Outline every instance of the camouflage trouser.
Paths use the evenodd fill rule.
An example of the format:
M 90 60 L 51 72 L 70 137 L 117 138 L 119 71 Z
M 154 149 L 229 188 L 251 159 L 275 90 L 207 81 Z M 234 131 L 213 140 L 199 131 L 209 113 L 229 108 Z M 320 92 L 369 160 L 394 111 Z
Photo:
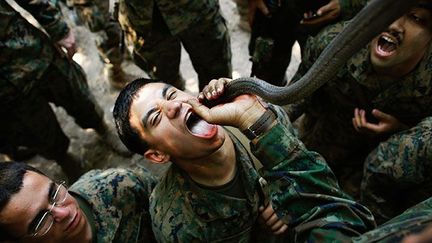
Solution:
M 249 46 L 249 52 L 252 62 L 252 68 L 251 75 L 257 77 L 275 85 L 282 86 L 286 85 L 287 81 L 285 75 L 287 69 L 290 64 L 293 44 L 298 41 L 301 47 L 309 35 L 317 32 L 317 30 L 298 25 L 304 12 L 322 6 L 328 2 L 328 0 L 322 0 L 308 1 L 300 0 L 294 1 L 282 0 L 264 0 L 271 14 L 271 17 L 264 16 L 261 11 L 257 10 L 255 14 L 252 26 L 251 36 Z
M 430 176 L 432 172 L 432 117 L 428 117 L 412 128 L 393 135 L 387 140 L 379 144 L 377 148 L 370 153 L 366 159 L 363 178 L 361 188 L 361 198 L 364 203 L 375 215 L 378 223 L 381 223 L 399 214 L 409 207 L 424 200 L 432 195 L 432 179 Z
M 62 130 L 57 120 L 55 115 L 48 102 L 51 102 L 58 106 L 62 106 L 66 110 L 68 114 L 75 118 L 76 123 L 83 128 L 95 128 L 101 126 L 101 122 L 103 117 L 103 112 L 96 102 L 89 90 L 84 72 L 78 64 L 65 58 L 55 57 L 52 63 L 32 90 L 25 94 L 19 93 L 14 101 L 4 105 L 0 111 L 0 141 L 6 145 L 11 146 L 24 146 L 33 149 L 41 155 L 49 159 L 57 159 L 62 157 L 67 151 L 69 144 L 69 140 Z
M 123 57 L 122 52 L 120 47 L 122 39 L 122 34 L 120 26 L 110 15 L 109 10 L 109 0 L 94 0 L 90 1 L 86 0 L 74 0 L 74 6 L 81 21 L 85 23 L 92 32 L 99 32 L 101 38 L 96 42 L 99 52 L 99 54 L 104 63 L 110 63 L 116 65 L 121 64 Z
M 228 31 L 223 17 L 219 14 L 213 16 L 209 16 L 175 36 L 171 35 L 160 13 L 156 11 L 153 16 L 153 24 L 152 31 L 144 38 L 144 42 L 134 43 L 133 58 L 137 65 L 149 74 L 150 77 L 168 82 L 180 89 L 184 89 L 184 82 L 181 81 L 179 69 L 182 43 L 190 57 L 193 66 L 198 75 L 200 91 L 211 79 L 223 77 L 231 77 L 232 72 L 230 43 Z

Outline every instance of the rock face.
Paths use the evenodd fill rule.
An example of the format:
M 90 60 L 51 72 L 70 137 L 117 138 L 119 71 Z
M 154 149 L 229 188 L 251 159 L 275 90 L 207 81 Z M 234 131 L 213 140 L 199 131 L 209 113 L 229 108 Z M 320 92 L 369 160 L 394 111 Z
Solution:
M 94 131 L 90 129 L 84 130 L 75 124 L 72 117 L 68 116 L 66 112 L 61 108 L 53 106 L 60 124 L 71 141 L 70 151 L 81 159 L 84 164 L 89 168 L 125 167 L 140 164 L 148 168 L 158 176 L 165 170 L 166 166 L 154 165 L 144 159 L 139 155 L 135 155 L 129 158 L 123 157 L 115 153 L 100 140 Z M 112 110 L 114 102 L 119 92 L 111 88 L 103 72 L 103 65 L 100 59 L 96 48 L 95 41 L 99 37 L 98 34 L 92 33 L 83 26 L 77 26 L 71 21 L 69 21 L 74 31 L 79 49 L 74 58 L 83 68 L 86 73 L 89 85 L 97 101 L 103 108 L 105 112 L 105 119 L 113 125 Z M 247 48 L 250 34 L 238 26 L 239 18 L 235 3 L 231 0 L 220 0 L 221 9 L 227 23 L 231 38 L 233 77 L 249 76 L 251 67 Z M 186 89 L 193 94 L 198 94 L 197 76 L 186 52 L 182 49 L 181 68 L 182 74 L 186 81 Z M 52 161 L 48 161 L 40 156 L 36 156 L 26 162 L 54 177 L 60 179 L 65 177 L 58 165 Z M 133 64 L 133 62 L 128 58 L 121 64 L 131 80 L 138 77 L 148 77 L 145 73 Z M 300 57 L 298 45 L 294 46 L 292 61 L 287 73 L 287 77 L 291 78 L 295 72 L 300 61 Z M 71 20 L 73 15 L 67 8 L 63 8 L 64 13 Z M 0 160 L 4 160 L 6 157 L 0 154 Z

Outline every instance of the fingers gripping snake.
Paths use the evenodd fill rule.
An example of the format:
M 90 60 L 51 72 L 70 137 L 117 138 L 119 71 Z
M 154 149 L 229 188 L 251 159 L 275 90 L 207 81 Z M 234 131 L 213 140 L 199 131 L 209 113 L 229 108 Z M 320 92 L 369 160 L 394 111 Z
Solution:
M 296 82 L 286 87 L 275 86 L 256 78 L 238 78 L 227 84 L 223 96 L 217 100 L 210 101 L 206 100 L 204 104 L 210 107 L 232 99 L 242 94 L 255 94 L 267 101 L 279 105 L 285 105 L 293 103 L 307 97 L 323 85 L 335 75 L 340 67 L 347 62 L 349 58 L 366 45 L 378 34 L 418 2 L 417 0 L 373 0 L 367 4 L 335 38 L 330 43 L 321 54 L 317 60 L 304 76 Z

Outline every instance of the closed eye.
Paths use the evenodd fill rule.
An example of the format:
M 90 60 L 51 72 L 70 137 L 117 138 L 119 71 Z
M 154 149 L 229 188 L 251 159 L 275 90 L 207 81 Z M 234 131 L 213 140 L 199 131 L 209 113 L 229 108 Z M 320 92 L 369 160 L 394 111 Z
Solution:
M 177 94 L 177 93 L 176 89 L 172 89 L 167 95 L 166 99 L 168 100 L 172 100 L 176 98 Z
M 409 18 L 414 21 L 420 23 L 422 23 L 424 20 L 419 16 L 413 13 L 411 13 L 410 15 L 409 13 Z
M 160 117 L 161 113 L 161 111 L 159 110 L 153 113 L 155 114 L 152 116 L 151 123 L 150 121 L 151 126 L 155 126 L 157 123 Z

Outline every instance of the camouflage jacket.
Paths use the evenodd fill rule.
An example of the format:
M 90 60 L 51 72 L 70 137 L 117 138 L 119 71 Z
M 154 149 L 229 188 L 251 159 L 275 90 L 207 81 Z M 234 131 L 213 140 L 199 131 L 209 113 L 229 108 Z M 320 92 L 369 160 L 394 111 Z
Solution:
M 252 165 L 251 159 L 240 143 L 235 142 L 238 166 L 241 171 L 247 197 L 245 200 L 226 196 L 218 193 L 200 188 L 181 170 L 177 166 L 173 165 L 152 193 L 150 201 L 150 212 L 153 224 L 153 230 L 159 242 L 191 242 L 195 241 L 212 242 L 216 241 L 231 242 L 247 242 L 253 240 L 259 242 L 256 237 L 257 232 L 252 230 L 258 216 L 257 206 L 263 198 L 259 196 L 261 192 L 270 196 L 272 204 L 279 217 L 289 224 L 288 238 L 298 241 L 308 240 L 321 242 L 325 241 L 330 242 L 335 239 L 349 239 L 353 236 L 357 236 L 375 226 L 373 217 L 367 209 L 351 200 L 346 194 L 341 191 L 333 174 L 325 162 L 318 154 L 308 151 L 304 146 L 294 135 L 293 129 L 286 116 L 282 112 L 278 112 L 279 123 L 267 133 L 261 137 L 258 143 L 251 150 L 264 166 L 261 173 L 268 182 L 268 186 L 263 188 L 259 186 L 258 180 L 260 176 Z M 263 236 L 262 243 L 267 238 Z
M 349 150 L 353 148 L 364 147 L 372 143 L 371 137 L 356 132 L 351 121 L 353 116 L 354 108 L 362 108 L 369 112 L 373 109 L 378 109 L 395 117 L 408 126 L 413 126 L 425 118 L 432 115 L 432 65 L 432 47 L 427 51 L 424 57 L 414 70 L 398 80 L 386 80 L 380 77 L 374 72 L 369 58 L 370 54 L 369 45 L 353 55 L 339 71 L 335 77 L 331 79 L 322 87 L 305 100 L 291 106 L 290 113 L 294 114 L 303 109 L 307 115 L 304 124 L 305 134 L 301 134 L 308 146 L 308 139 L 316 140 L 316 143 L 331 145 Z M 309 38 L 301 65 L 293 80 L 297 80 L 304 75 L 317 59 L 323 50 L 348 22 L 343 22 L 327 27 L 314 38 Z
M 71 186 L 70 191 L 77 194 L 87 202 L 88 202 L 93 212 L 96 230 L 96 238 L 97 242 L 145 242 L 154 241 L 154 237 L 151 230 L 150 217 L 148 213 L 148 199 L 156 181 L 146 169 L 138 167 L 135 169 L 109 169 L 104 171 L 98 170 L 93 170 L 85 174 L 75 183 Z
M 62 15 L 59 9 L 52 3 L 46 0 L 16 0 L 17 3 L 31 14 L 37 20 L 50 36 L 50 39 L 41 31 L 30 24 L 13 8 L 4 0 L 0 2 L 0 100 L 4 102 L 6 98 L 16 97 L 18 93 L 26 93 L 34 87 L 36 79 L 40 78 L 52 61 L 55 49 L 52 43 L 57 41 L 64 37 L 69 31 L 67 24 L 63 20 Z
M 403 237 L 409 234 L 419 232 L 424 229 L 432 226 L 432 197 L 426 200 L 407 210 L 403 213 L 387 222 L 376 229 L 353 239 L 353 242 L 359 243 L 374 242 L 390 243 L 391 242 L 401 242 Z

